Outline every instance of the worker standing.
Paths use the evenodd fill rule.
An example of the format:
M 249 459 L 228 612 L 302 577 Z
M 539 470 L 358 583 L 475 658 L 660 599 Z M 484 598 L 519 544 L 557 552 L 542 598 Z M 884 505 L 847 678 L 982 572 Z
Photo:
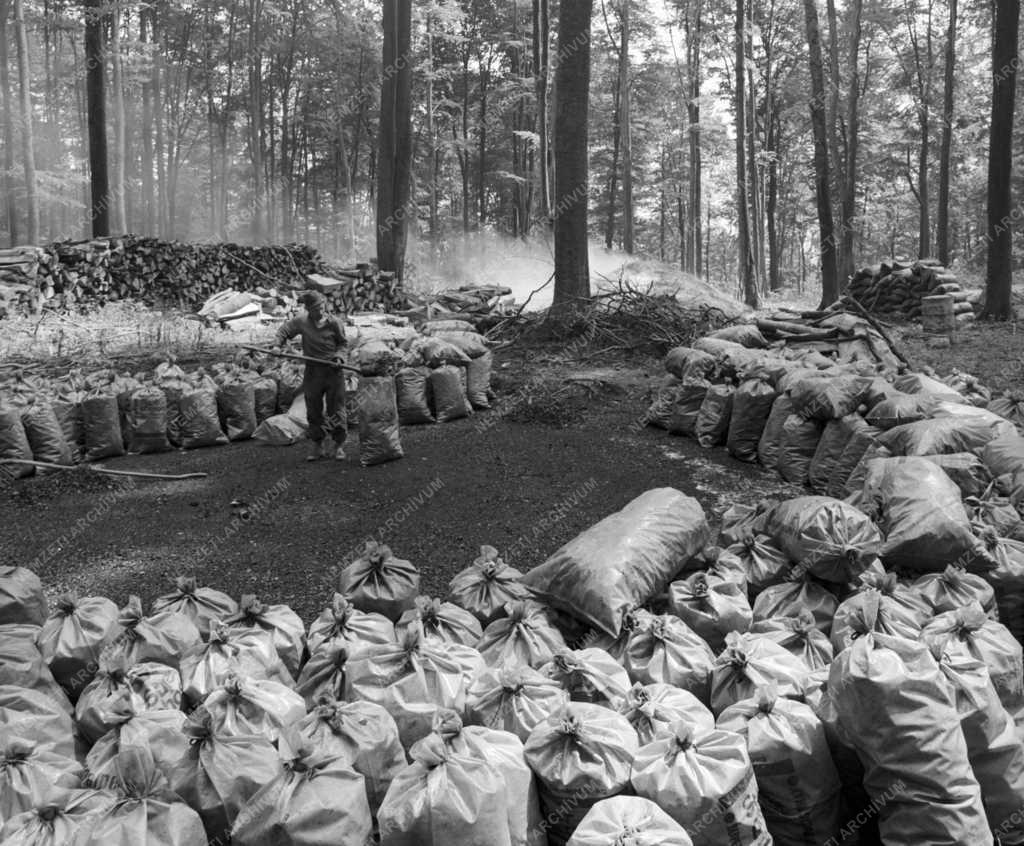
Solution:
M 306 407 L 310 445 L 306 461 L 314 461 L 321 457 L 343 460 L 345 456 L 343 446 L 347 433 L 345 380 L 342 369 L 331 365 L 306 362 L 303 389 Z M 318 291 L 307 291 L 300 298 L 307 312 L 287 321 L 278 329 L 274 345 L 279 349 L 289 340 L 297 335 L 301 336 L 303 355 L 343 364 L 346 345 L 345 333 L 341 322 L 337 317 L 326 314 L 326 298 Z M 326 434 L 331 434 L 333 446 L 326 441 Z

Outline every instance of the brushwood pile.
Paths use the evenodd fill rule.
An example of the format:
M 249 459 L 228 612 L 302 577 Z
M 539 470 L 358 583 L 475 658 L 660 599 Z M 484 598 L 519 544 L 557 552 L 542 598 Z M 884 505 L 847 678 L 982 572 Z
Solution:
M 187 371 L 168 360 L 147 371 L 128 373 L 108 368 L 89 371 L 72 370 L 59 378 L 36 378 L 19 371 L 0 379 L 0 459 L 26 459 L 61 465 L 112 458 L 129 453 L 142 454 L 222 445 L 251 438 L 275 445 L 288 445 L 305 437 L 307 424 L 302 385 L 304 364 L 246 353 L 233 360 Z M 361 463 L 369 466 L 402 457 L 399 427 L 456 420 L 490 406 L 492 354 L 487 340 L 469 322 L 454 320 L 427 321 L 414 328 L 401 318 L 383 318 L 385 322 L 345 328 L 349 343 L 348 362 L 360 371 L 348 377 L 348 414 L 352 427 L 359 427 Z M 16 477 L 31 476 L 37 468 L 29 464 L 6 464 L 1 466 Z

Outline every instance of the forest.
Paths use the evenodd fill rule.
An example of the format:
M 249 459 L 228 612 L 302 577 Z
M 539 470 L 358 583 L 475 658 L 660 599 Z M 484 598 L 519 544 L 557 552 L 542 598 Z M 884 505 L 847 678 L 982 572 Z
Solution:
M 822 287 L 832 299 L 856 267 L 894 257 L 934 257 L 963 275 L 994 278 L 1008 294 L 1018 213 L 1010 198 L 1021 195 L 1020 128 L 1014 129 L 1019 0 L 802 0 L 424 0 L 154 0 L 147 2 L 0 0 L 0 82 L 4 192 L 0 240 L 13 245 L 131 232 L 187 241 L 306 242 L 339 261 L 378 260 L 402 273 L 404 256 L 422 268 L 470 238 L 557 240 L 559 225 L 574 238 L 669 263 L 744 297 L 751 306 L 770 291 Z M 587 265 L 555 249 L 556 278 Z

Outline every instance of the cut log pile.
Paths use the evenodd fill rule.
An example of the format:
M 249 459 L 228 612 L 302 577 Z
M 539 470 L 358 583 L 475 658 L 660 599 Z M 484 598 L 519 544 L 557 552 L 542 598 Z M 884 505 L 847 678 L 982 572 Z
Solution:
M 102 306 L 113 301 L 131 299 L 150 304 L 196 306 L 213 294 L 226 289 L 244 291 L 267 286 L 306 288 L 310 275 L 325 274 L 337 275 L 311 246 L 294 244 L 256 247 L 229 243 L 194 244 L 128 235 L 73 242 L 59 242 L 40 247 L 21 247 L 0 251 L 0 316 L 38 313 L 44 306 L 60 310 L 77 310 Z M 371 271 L 353 279 L 338 280 L 334 295 L 350 311 L 401 308 L 406 303 L 399 282 Z
M 861 269 L 854 275 L 847 288 L 847 293 L 858 301 L 868 311 L 889 317 L 907 320 L 921 319 L 923 297 L 946 294 L 953 298 L 954 312 L 960 324 L 972 321 L 981 292 L 963 290 L 955 274 L 934 259 L 923 259 L 914 261 L 882 263 Z

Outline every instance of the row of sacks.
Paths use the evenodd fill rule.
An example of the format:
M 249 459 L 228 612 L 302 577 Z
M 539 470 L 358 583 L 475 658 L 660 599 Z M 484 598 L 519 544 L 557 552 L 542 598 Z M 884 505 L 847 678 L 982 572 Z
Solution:
M 1024 539 L 1019 507 L 1024 503 L 1024 442 L 1015 429 L 1021 415 L 1012 394 L 994 400 L 973 378 L 957 373 L 944 382 L 924 374 L 905 374 L 887 380 L 862 361 L 837 365 L 816 352 L 792 361 L 793 350 L 750 348 L 718 336 L 670 352 L 665 362 L 672 375 L 648 413 L 649 421 L 674 433 L 694 436 L 706 448 L 724 443 L 734 457 L 775 469 L 787 480 L 858 505 L 874 519 L 886 538 L 884 558 L 888 566 L 937 570 L 954 561 L 983 570 L 997 571 L 1001 539 Z M 1021 572 L 1006 580 L 1003 567 L 1002 604 L 1013 611 L 1005 620 L 1018 635 L 1024 635 L 1024 616 L 1019 609 Z M 755 327 L 729 327 L 733 338 L 754 343 L 746 334 Z
M 270 444 L 291 444 L 305 436 L 306 418 L 302 396 L 303 366 L 288 362 L 262 365 L 245 356 L 236 361 L 187 372 L 173 362 L 162 362 L 152 371 L 130 375 L 108 370 L 72 374 L 53 380 L 18 375 L 0 385 L 0 458 L 33 460 L 62 465 L 120 456 L 222 445 L 254 437 Z M 402 457 L 398 426 L 456 420 L 490 407 L 492 355 L 482 336 L 460 321 L 437 321 L 424 325 L 422 335 L 410 328 L 401 347 L 362 332 L 351 354 L 363 377 L 349 377 L 349 417 L 360 420 L 360 437 L 373 442 L 361 457 L 367 465 Z M 14 476 L 30 476 L 36 471 L 32 464 L 13 467 Z
M 994 829 L 1007 844 L 1024 837 L 1014 810 L 1024 788 L 1021 739 L 1024 720 L 1021 649 L 995 617 L 992 589 L 983 579 L 954 567 L 910 581 L 886 572 L 872 552 L 879 538 L 856 508 L 840 503 L 797 526 L 809 503 L 732 511 L 715 548 L 700 505 L 673 489 L 655 489 L 587 530 L 523 577 L 489 549 L 453 580 L 448 603 L 420 599 L 417 568 L 375 545 L 341 573 L 340 594 L 309 628 L 296 684 L 287 681 L 303 628 L 280 607 L 241 603 L 185 580 L 143 619 L 137 602 L 119 611 L 118 630 L 99 604 L 57 607 L 47 620 L 38 584 L 24 571 L 0 572 L 0 621 L 36 631 L 43 661 L 72 696 L 90 666 L 64 665 L 50 645 L 104 632 L 90 654 L 125 651 L 124 642 L 136 644 L 116 690 L 108 666 L 77 695 L 76 720 L 36 731 L 35 742 L 81 733 L 89 701 L 91 713 L 113 713 L 116 723 L 85 752 L 85 765 L 116 776 L 125 738 L 142 738 L 178 796 L 198 813 L 211 806 L 239 842 L 347 843 L 334 826 L 363 832 L 364 806 L 348 792 L 312 825 L 305 813 L 324 809 L 312 775 L 332 766 L 302 754 L 304 740 L 288 738 L 288 727 L 326 721 L 333 736 L 353 732 L 338 711 L 355 708 L 367 728 L 345 768 L 360 774 L 383 843 L 588 843 L 630 832 L 651 842 L 819 844 L 848 836 L 850 819 L 875 821 L 886 844 L 985 843 Z M 198 778 L 206 800 L 191 799 L 177 769 L 182 732 L 215 749 L 220 736 L 261 737 L 278 748 L 277 780 L 259 785 L 232 819 L 224 797 L 242 795 L 237 768 L 219 771 L 209 758 Z M 174 659 L 160 644 L 174 615 L 186 618 L 200 635 L 176 660 L 189 718 L 174 708 L 170 719 L 190 728 L 163 734 L 167 748 L 149 740 L 147 700 L 139 657 Z M 27 735 L 34 718 L 16 705 L 34 691 L 0 699 L 0 723 Z M 574 630 L 560 612 L 573 609 L 582 627 Z

